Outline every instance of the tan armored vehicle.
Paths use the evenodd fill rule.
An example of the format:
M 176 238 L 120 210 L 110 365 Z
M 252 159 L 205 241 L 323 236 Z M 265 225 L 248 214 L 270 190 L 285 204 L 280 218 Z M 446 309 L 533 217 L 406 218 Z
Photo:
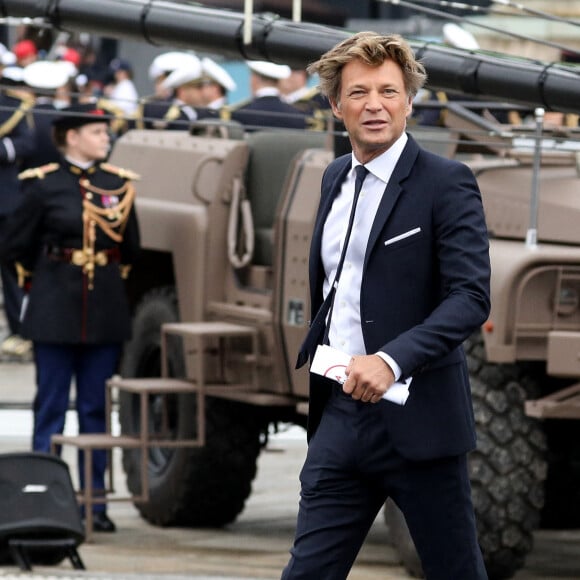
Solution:
M 132 130 L 116 142 L 110 162 L 141 173 L 137 205 L 142 231 L 143 255 L 129 286 L 134 304 L 134 338 L 126 347 L 119 379 L 186 379 L 172 384 L 196 385 L 196 391 L 141 397 L 129 388 L 120 392 L 120 415 L 123 434 L 147 431 L 166 442 L 148 446 L 144 470 L 141 450 L 125 450 L 124 461 L 128 484 L 143 517 L 158 525 L 220 526 L 236 519 L 250 493 L 257 459 L 273 425 L 305 424 L 307 409 L 307 370 L 294 371 L 294 361 L 309 318 L 307 258 L 322 173 L 334 155 L 332 135 L 313 132 L 259 132 L 245 135 L 238 125 L 200 125 L 191 132 Z M 490 578 L 508 578 L 521 566 L 532 545 L 532 532 L 541 524 L 556 526 L 580 522 L 577 434 L 580 422 L 540 421 L 552 417 L 580 418 L 575 390 L 558 391 L 580 376 L 580 186 L 577 133 L 555 132 L 541 136 L 541 119 L 530 128 L 493 125 L 457 106 L 450 109 L 445 130 L 410 129 L 424 146 L 461 158 L 473 168 L 482 191 L 491 236 L 492 278 L 492 314 L 480 333 L 467 342 L 479 443 L 469 462 L 482 548 Z M 243 15 L 170 2 L 151 3 L 146 0 L 107 0 L 61 3 L 56 14 L 52 0 L 3 0 L 9 16 L 49 17 L 61 27 L 239 55 Z M 567 112 L 580 112 L 580 75 L 570 70 L 428 45 L 419 47 L 433 86 Z M 254 17 L 254 42 L 242 50 L 244 57 L 277 59 L 303 66 L 348 34 L 339 30 Z M 421 574 L 403 522 L 391 506 L 386 512 L 393 539 L 410 572 Z

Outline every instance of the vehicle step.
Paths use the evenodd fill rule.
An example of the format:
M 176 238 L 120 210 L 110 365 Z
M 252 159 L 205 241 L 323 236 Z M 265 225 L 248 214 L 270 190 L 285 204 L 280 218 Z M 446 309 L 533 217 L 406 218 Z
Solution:
M 551 418 L 570 419 L 580 419 L 580 382 L 571 386 L 553 393 L 537 400 L 526 401 L 525 406 L 525 411 L 528 416 L 545 419 Z
M 146 393 L 159 394 L 174 393 L 195 392 L 197 389 L 195 382 L 181 379 L 157 377 L 149 378 L 124 378 L 116 375 L 107 381 L 108 388 L 117 388 L 121 390 L 133 393 Z

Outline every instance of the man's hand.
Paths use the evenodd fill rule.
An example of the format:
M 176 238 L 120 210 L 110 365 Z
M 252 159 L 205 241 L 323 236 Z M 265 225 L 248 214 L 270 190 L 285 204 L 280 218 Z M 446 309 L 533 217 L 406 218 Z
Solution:
M 379 402 L 388 389 L 395 381 L 394 375 L 389 365 L 380 357 L 376 355 L 353 356 L 345 372 L 347 379 L 342 387 L 344 392 L 351 395 L 353 399 L 368 402 L 375 403 Z

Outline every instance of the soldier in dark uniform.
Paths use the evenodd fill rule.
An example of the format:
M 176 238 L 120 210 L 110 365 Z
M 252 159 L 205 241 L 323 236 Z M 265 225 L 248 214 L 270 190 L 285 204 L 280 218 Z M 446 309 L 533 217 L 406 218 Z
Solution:
M 233 106 L 231 110 L 231 118 L 245 126 L 248 131 L 266 127 L 277 128 L 303 129 L 307 128 L 307 115 L 295 107 L 283 101 L 281 97 L 281 93 L 278 85 L 280 80 L 288 77 L 291 73 L 291 69 L 287 66 L 264 61 L 248 61 L 248 65 L 251 71 L 251 88 L 253 97 L 250 101 L 239 106 Z
M 230 74 L 221 66 L 209 57 L 204 57 L 201 62 L 204 75 L 207 79 L 202 86 L 202 91 L 209 109 L 219 110 L 228 104 L 228 93 L 236 90 L 237 86 Z
M 199 63 L 198 57 L 194 54 L 190 52 L 178 51 L 169 51 L 156 56 L 151 63 L 148 70 L 148 76 L 154 85 L 154 94 L 147 99 L 159 101 L 170 101 L 173 97 L 173 91 L 170 89 L 162 88 L 163 81 L 174 71 L 192 64 Z
M 145 129 L 164 128 L 166 123 L 163 119 L 175 97 L 173 89 L 162 87 L 162 83 L 173 71 L 190 63 L 199 63 L 198 57 L 192 54 L 178 51 L 170 51 L 159 55 L 153 59 L 148 70 L 148 75 L 154 86 L 154 93 L 139 100 L 138 107 L 134 118 L 129 119 L 129 128 Z
M 109 147 L 108 122 L 102 111 L 85 104 L 66 109 L 54 122 L 55 140 L 62 153 L 61 162 L 23 172 L 20 176 L 23 183 L 23 202 L 9 220 L 6 234 L 0 242 L 0 259 L 21 262 L 21 271 L 30 275 L 28 299 L 21 326 L 23 335 L 33 341 L 37 381 L 37 389 L 34 405 L 33 450 L 49 452 L 51 434 L 63 432 L 72 377 L 76 383 L 76 407 L 80 433 L 96 433 L 105 431 L 105 381 L 116 371 L 123 342 L 130 337 L 131 321 L 124 280 L 139 251 L 139 230 L 134 205 L 133 173 L 99 162 L 107 156 Z M 93 489 L 105 490 L 106 451 L 93 453 Z M 116 527 L 107 515 L 105 503 L 93 507 L 95 531 L 112 532 Z M 79 479 L 83 486 L 83 454 L 79 458 Z
M 168 104 L 161 101 L 152 101 L 144 103 L 136 123 L 136 128 L 148 128 L 178 130 L 189 130 L 197 121 L 212 118 L 218 118 L 218 112 L 207 107 L 207 102 L 202 89 L 206 80 L 200 59 L 192 55 L 188 55 L 188 59 L 178 68 L 171 72 L 160 84 L 160 89 L 166 91 L 173 91 L 174 97 Z
M 165 129 L 169 121 L 165 117 L 171 106 L 171 102 L 152 98 L 140 101 L 135 118 L 129 120 L 129 128 L 146 129 Z
M 4 77 L 0 81 L 5 88 L 0 93 L 0 236 L 6 227 L 5 222 L 21 200 L 20 184 L 17 177 L 23 160 L 32 153 L 34 136 L 27 122 L 27 116 L 34 103 L 33 97 L 20 90 L 17 86 L 21 81 Z M 18 287 L 16 274 L 13 264 L 0 264 L 4 309 L 8 324 L 10 335 L 2 342 L 2 352 L 12 355 L 21 356 L 30 352 L 30 343 L 20 338 L 19 319 L 23 295 L 22 289 Z
M 169 121 L 167 129 L 190 129 L 195 122 L 206 119 L 218 118 L 218 114 L 215 110 L 207 108 L 208 102 L 203 90 L 203 85 L 210 80 L 205 75 L 201 62 L 198 58 L 196 63 L 192 62 L 176 69 L 163 82 L 161 86 L 167 89 L 175 91 L 175 99 L 163 118 Z
M 309 77 L 308 72 L 304 69 L 292 69 L 291 74 L 288 78 L 280 81 L 282 96 L 282 100 L 311 115 L 318 111 L 328 111 L 332 115 L 330 103 L 327 97 L 321 93 L 319 87 L 313 86 L 309 86 Z

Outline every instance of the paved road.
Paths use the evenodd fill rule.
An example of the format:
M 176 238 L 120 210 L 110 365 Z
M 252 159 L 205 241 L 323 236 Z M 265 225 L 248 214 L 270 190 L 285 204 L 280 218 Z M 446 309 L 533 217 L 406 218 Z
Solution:
M 259 469 L 252 493 L 241 516 L 234 524 L 220 530 L 202 529 L 156 528 L 144 522 L 130 502 L 111 503 L 110 514 L 119 527 L 118 533 L 110 535 L 96 535 L 93 541 L 81 545 L 79 551 L 88 572 L 74 572 L 67 560 L 53 567 L 35 568 L 32 574 L 21 574 L 13 567 L 0 567 L 0 580 L 60 577 L 91 579 L 98 578 L 189 580 L 277 579 L 286 562 L 293 533 L 298 497 L 298 473 L 304 457 L 306 446 L 303 434 L 295 428 L 274 438 L 259 458 Z M 29 364 L 0 364 L 0 410 L 0 439 L 0 452 L 28 450 L 32 415 L 27 408 L 33 393 L 33 367 Z M 540 532 L 536 534 L 535 548 L 529 557 L 526 567 L 515 576 L 516 580 L 580 580 L 580 531 L 566 532 Z M 387 530 L 381 515 L 375 524 L 350 576 L 350 580 L 401 580 L 409 578 L 399 564 L 395 553 L 388 545 Z M 120 466 L 120 455 L 115 455 L 115 461 L 119 494 L 126 492 Z M 75 457 L 71 450 L 65 452 L 65 459 L 71 466 L 71 473 L 75 479 Z M 75 431 L 74 413 L 66 430 Z

